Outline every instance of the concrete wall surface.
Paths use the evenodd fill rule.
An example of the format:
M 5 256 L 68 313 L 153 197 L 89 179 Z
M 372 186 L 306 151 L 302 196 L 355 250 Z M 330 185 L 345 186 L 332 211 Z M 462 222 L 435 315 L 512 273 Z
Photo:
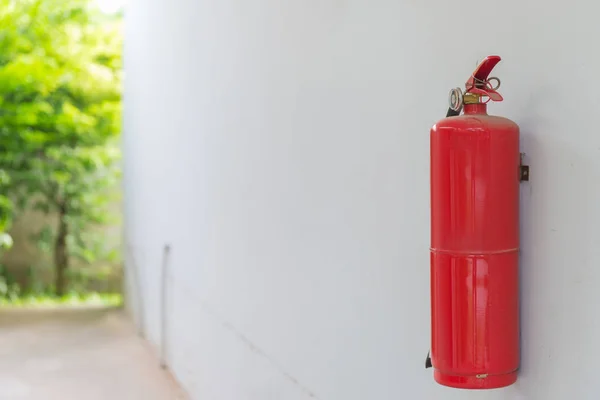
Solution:
M 600 111 L 600 53 L 595 43 L 600 34 L 597 3 L 584 1 L 373 0 L 130 0 L 127 12 L 125 109 L 125 216 L 130 305 L 152 344 L 166 343 L 167 363 L 193 399 L 204 400 L 459 400 L 555 400 L 600 398 L 595 362 L 600 352 L 600 161 L 600 137 L 594 122 Z M 510 388 L 484 392 L 468 392 L 439 387 L 423 364 L 429 345 L 429 127 L 445 114 L 448 89 L 463 85 L 477 62 L 490 53 L 504 58 L 493 74 L 501 77 L 505 102 L 490 105 L 490 112 L 513 119 L 522 127 L 522 148 L 531 167 L 531 182 L 521 185 L 522 272 L 522 366 L 519 381 Z M 161 268 L 163 245 L 171 245 L 166 303 L 166 336 L 161 340 Z

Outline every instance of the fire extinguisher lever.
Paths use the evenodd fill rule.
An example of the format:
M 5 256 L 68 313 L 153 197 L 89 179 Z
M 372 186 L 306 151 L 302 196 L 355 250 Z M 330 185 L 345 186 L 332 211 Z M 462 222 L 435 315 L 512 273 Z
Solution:
M 501 61 L 501 57 L 496 55 L 490 55 L 485 58 L 476 68 L 472 74 L 470 79 L 476 80 L 481 82 L 487 80 L 491 72 L 496 65 Z
M 490 98 L 490 100 L 498 102 L 503 100 L 503 98 L 497 91 L 500 85 L 500 80 L 497 78 L 489 78 L 489 76 L 494 67 L 501 61 L 501 56 L 491 55 L 485 58 L 477 67 L 466 82 L 466 89 L 465 93 L 470 93 Z M 492 85 L 492 81 L 496 82 L 495 86 Z
M 451 117 L 460 115 L 464 104 L 480 103 L 483 96 L 488 99 L 483 102 L 494 101 L 498 102 L 503 100 L 502 95 L 496 91 L 501 85 L 500 79 L 493 77 L 488 77 L 493 69 L 502 59 L 498 56 L 492 55 L 487 57 L 477 66 L 466 83 L 464 92 L 459 88 L 455 88 L 450 91 L 449 98 L 449 106 L 446 117 Z

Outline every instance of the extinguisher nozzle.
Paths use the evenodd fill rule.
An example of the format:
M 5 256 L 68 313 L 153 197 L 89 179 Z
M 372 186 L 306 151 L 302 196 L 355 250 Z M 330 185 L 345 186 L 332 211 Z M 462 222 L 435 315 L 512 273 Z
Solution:
M 428 352 L 425 362 L 425 368 L 427 369 L 432 367 L 432 363 L 430 355 L 430 352 Z

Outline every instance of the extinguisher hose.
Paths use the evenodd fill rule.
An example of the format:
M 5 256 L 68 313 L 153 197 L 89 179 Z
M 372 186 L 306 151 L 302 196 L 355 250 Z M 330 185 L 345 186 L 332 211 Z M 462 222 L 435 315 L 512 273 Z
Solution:
M 448 108 L 448 110 L 446 116 L 447 117 L 459 116 L 460 114 L 460 110 L 456 111 L 451 108 Z

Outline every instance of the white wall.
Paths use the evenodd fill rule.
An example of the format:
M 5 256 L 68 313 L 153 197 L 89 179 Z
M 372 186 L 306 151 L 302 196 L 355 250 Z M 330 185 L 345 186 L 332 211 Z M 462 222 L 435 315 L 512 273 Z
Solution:
M 372 0 L 131 0 L 127 15 L 125 148 L 126 154 L 126 218 L 132 307 L 138 295 L 131 280 L 133 260 L 140 268 L 146 332 L 151 342 L 160 344 L 159 299 L 161 250 L 166 241 L 172 245 L 169 286 L 168 364 L 191 395 L 197 400 L 328 400 L 531 399 L 536 400 L 599 399 L 600 385 L 596 370 L 600 341 L 600 134 L 595 127 L 600 107 L 597 5 L 591 1 Z M 513 119 L 522 126 L 523 146 L 531 166 L 531 183 L 522 185 L 522 370 L 516 386 L 490 392 L 465 392 L 436 386 L 423 361 L 429 346 L 429 271 L 428 128 L 445 114 L 447 90 L 462 85 L 479 59 L 488 54 L 500 54 L 504 59 L 495 72 L 502 80 L 505 103 L 490 105 L 490 111 Z

